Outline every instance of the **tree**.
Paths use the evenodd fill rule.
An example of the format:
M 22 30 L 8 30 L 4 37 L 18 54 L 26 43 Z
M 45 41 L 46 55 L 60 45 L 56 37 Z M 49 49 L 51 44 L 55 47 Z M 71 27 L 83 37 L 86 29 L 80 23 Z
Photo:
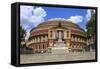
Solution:
M 86 26 L 87 30 L 87 35 L 88 37 L 96 35 L 95 34 L 95 29 L 96 31 L 95 27 L 96 23 L 95 22 L 95 14 L 91 14 L 91 17 L 89 21 L 88 21 Z M 91 10 L 91 12 L 92 12 L 92 11 Z
M 94 12 L 92 10 L 91 13 L 91 17 L 89 21 L 88 21 L 86 26 L 87 30 L 86 34 L 87 32 L 87 36 L 89 44 L 88 44 L 90 52 L 91 50 L 95 50 L 95 42 L 96 30 L 96 23 L 95 18 L 96 16 Z
M 20 27 L 20 37 L 21 41 L 25 41 L 26 32 L 27 31 L 23 29 L 21 25 Z

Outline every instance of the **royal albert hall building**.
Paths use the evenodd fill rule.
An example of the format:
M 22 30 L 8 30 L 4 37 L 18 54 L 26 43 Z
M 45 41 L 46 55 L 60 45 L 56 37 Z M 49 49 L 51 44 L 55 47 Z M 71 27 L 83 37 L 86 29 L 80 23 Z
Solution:
M 50 19 L 42 23 L 40 23 L 37 27 L 33 28 L 30 32 L 30 36 L 28 40 L 27 45 L 28 47 L 33 49 L 34 52 L 52 52 L 53 49 L 64 49 L 68 51 L 68 52 L 70 51 L 74 52 L 72 51 L 83 51 L 84 49 L 87 45 L 86 36 L 85 31 L 81 28 L 80 27 L 80 26 L 75 23 L 72 22 L 66 19 L 62 18 L 52 18 L 54 19 Z

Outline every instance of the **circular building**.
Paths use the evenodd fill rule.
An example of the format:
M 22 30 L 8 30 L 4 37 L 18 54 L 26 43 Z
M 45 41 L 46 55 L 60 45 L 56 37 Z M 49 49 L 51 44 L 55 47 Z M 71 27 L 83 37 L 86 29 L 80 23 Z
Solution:
M 27 45 L 28 47 L 33 49 L 34 52 L 51 52 L 55 50 L 59 50 L 57 49 L 61 50 L 62 49 L 63 51 L 66 50 L 66 52 L 73 51 L 83 51 L 86 46 L 87 46 L 86 41 L 86 36 L 85 31 L 76 24 L 71 22 L 71 21 L 61 18 L 53 18 L 55 19 L 50 19 L 44 22 L 39 24 L 37 27 L 33 28 L 30 32 L 30 36 L 28 40 Z

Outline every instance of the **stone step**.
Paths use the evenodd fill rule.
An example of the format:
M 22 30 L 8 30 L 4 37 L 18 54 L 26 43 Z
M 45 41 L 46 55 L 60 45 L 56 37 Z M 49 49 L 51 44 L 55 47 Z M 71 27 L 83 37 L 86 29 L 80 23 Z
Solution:
M 51 51 L 53 55 L 54 54 L 64 54 L 69 52 L 68 47 L 52 47 Z
M 54 47 L 65 47 L 66 45 L 67 44 L 59 43 L 58 44 L 54 44 Z

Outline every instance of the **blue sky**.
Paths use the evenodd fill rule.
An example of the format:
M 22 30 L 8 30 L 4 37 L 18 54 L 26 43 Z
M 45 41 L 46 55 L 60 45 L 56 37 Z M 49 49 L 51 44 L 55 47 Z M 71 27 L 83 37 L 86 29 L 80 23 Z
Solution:
M 86 20 L 87 9 L 81 9 L 67 8 L 58 8 L 54 7 L 56 8 L 52 7 L 43 7 L 47 13 L 47 16 L 45 18 L 46 20 L 52 18 L 60 18 L 58 17 L 62 18 L 69 19 L 69 17 L 74 16 L 82 16 L 83 18 L 82 22 L 76 23 L 79 25 L 80 25 L 81 28 L 85 29 L 85 27 L 87 19 Z
M 20 22 L 22 23 L 20 23 L 23 28 L 27 31 L 27 35 L 29 36 L 29 32 L 32 28 L 37 26 L 39 24 L 49 19 L 56 18 L 62 18 L 72 21 L 72 22 L 77 24 L 82 28 L 85 30 L 86 30 L 86 23 L 91 17 L 91 11 L 90 13 L 91 9 L 84 9 L 70 8 L 62 8 L 52 7 L 48 7 L 34 6 L 20 6 Z
M 49 7 L 42 7 L 46 10 L 44 11 L 47 11 L 47 15 L 48 14 L 46 18 L 46 19 L 50 18 L 54 18 L 59 17 L 66 18 L 66 19 L 73 15 L 80 15 L 85 16 L 86 14 L 86 9 L 79 9 L 67 8 L 63 8 Z

